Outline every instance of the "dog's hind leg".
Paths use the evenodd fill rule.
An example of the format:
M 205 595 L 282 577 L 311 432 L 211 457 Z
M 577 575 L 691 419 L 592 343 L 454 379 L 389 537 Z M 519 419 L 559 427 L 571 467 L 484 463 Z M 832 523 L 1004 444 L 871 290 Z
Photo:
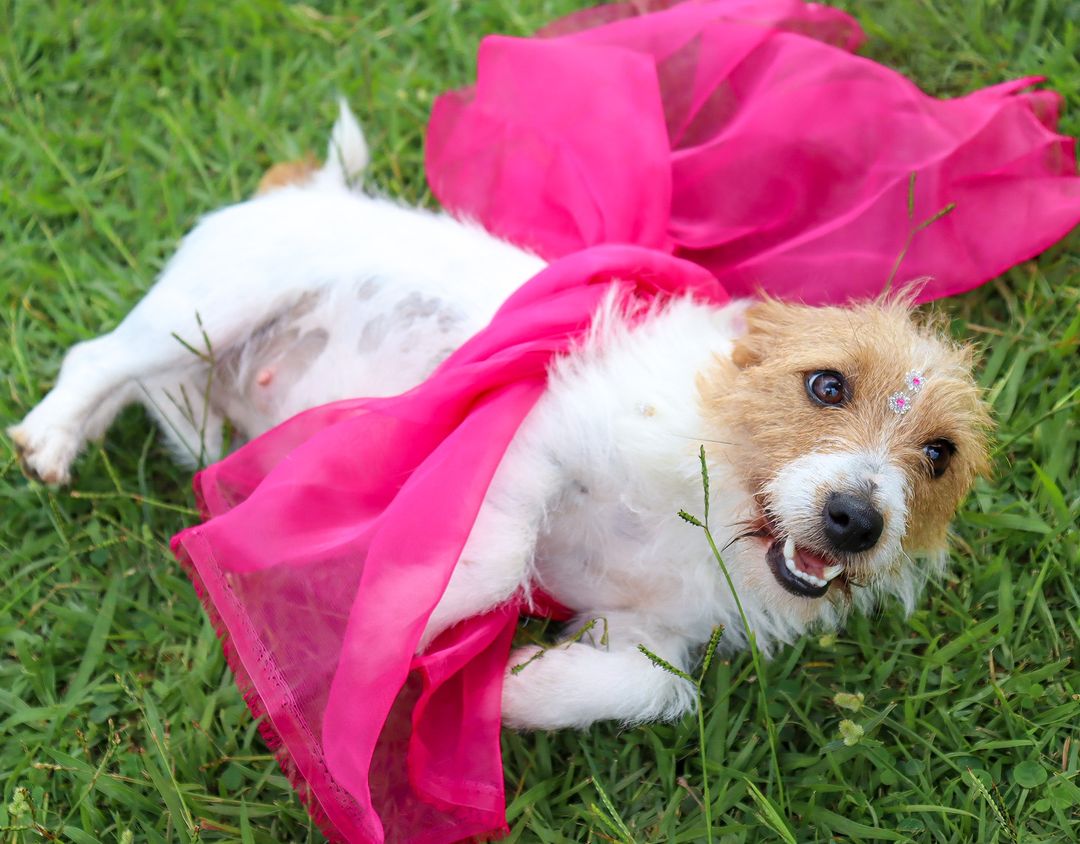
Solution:
M 185 240 L 157 283 L 113 331 L 72 347 L 64 359 L 56 385 L 22 421 L 8 430 L 27 473 L 53 485 L 68 482 L 71 464 L 88 439 L 100 437 L 123 406 L 143 399 L 172 439 L 181 413 L 169 405 L 190 403 L 192 421 L 207 417 L 202 388 L 218 354 L 248 337 L 255 327 L 287 309 L 312 291 L 297 281 L 308 276 L 292 266 L 281 272 L 259 260 L 267 253 L 274 255 L 273 243 L 257 243 L 258 226 L 269 213 L 264 201 L 232 207 L 205 219 Z M 250 245 L 238 254 L 234 244 L 246 233 Z M 221 420 L 209 417 L 207 429 L 220 429 Z M 299 248 L 296 260 L 302 262 L 306 253 Z M 190 446 L 191 431 L 180 437 Z
M 88 440 L 102 436 L 122 407 L 141 399 L 156 416 L 179 457 L 187 464 L 218 456 L 223 419 L 211 410 L 204 387 L 212 372 L 216 354 L 244 341 L 254 328 L 294 306 L 321 283 L 308 267 L 328 252 L 326 232 L 337 215 L 340 203 L 322 203 L 320 188 L 332 196 L 363 170 L 368 152 L 358 124 L 343 103 L 329 144 L 330 161 L 311 178 L 316 189 L 234 205 L 207 217 L 187 236 L 157 283 L 113 332 L 74 346 L 65 357 L 56 386 L 20 423 L 8 429 L 27 473 L 53 485 L 68 482 L 72 462 Z
M 71 464 L 88 441 L 100 438 L 120 411 L 129 404 L 145 396 L 144 382 L 155 384 L 164 380 L 180 385 L 193 367 L 194 354 L 167 332 L 150 331 L 143 319 L 146 310 L 137 308 L 117 329 L 98 338 L 77 344 L 66 353 L 56 385 L 23 420 L 8 430 L 27 473 L 47 483 L 60 484 L 69 481 Z M 142 304 L 154 300 L 153 291 Z

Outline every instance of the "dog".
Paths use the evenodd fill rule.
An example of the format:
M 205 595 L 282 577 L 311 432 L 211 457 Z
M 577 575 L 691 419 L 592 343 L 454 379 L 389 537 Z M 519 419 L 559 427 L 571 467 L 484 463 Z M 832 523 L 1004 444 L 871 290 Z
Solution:
M 496 472 L 460 559 L 420 646 L 457 622 L 538 587 L 574 613 L 567 642 L 547 649 L 525 648 L 512 652 L 504 686 L 504 723 L 521 729 L 582 728 L 607 718 L 632 723 L 679 717 L 695 705 L 692 685 L 652 664 L 638 645 L 689 671 L 716 625 L 724 625 L 726 648 L 747 643 L 733 595 L 700 533 L 674 516 L 702 499 L 701 446 L 711 475 L 711 527 L 758 645 L 765 653 L 891 597 L 910 611 L 925 580 L 946 564 L 948 523 L 976 477 L 987 472 L 988 411 L 972 375 L 973 356 L 899 298 L 843 307 L 812 307 L 766 299 L 715 306 L 682 296 L 632 320 L 611 300 L 598 310 L 587 338 L 551 365 L 547 391 L 526 418 Z M 27 473 L 49 484 L 64 484 L 85 441 L 102 436 L 121 407 L 138 400 L 155 416 L 178 459 L 192 465 L 220 456 L 230 437 L 253 438 L 301 410 L 346 397 L 395 395 L 419 383 L 490 318 L 509 294 L 545 266 L 540 258 L 447 215 L 411 208 L 352 188 L 369 161 L 363 132 L 343 102 L 323 166 L 305 162 L 269 173 L 258 196 L 208 215 L 187 236 L 151 291 L 113 331 L 69 350 L 54 388 L 10 433 Z

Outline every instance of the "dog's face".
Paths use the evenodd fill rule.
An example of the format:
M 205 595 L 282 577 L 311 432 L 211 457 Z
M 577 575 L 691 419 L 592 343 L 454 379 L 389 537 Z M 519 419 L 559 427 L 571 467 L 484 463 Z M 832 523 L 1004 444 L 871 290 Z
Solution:
M 927 558 L 931 567 L 944 562 L 947 525 L 976 476 L 986 472 L 989 416 L 972 376 L 970 351 L 951 344 L 932 328 L 918 325 L 905 303 L 842 308 L 814 308 L 767 301 L 747 309 L 747 330 L 721 372 L 703 384 L 703 400 L 730 444 L 728 459 L 741 473 L 757 508 L 731 555 L 742 582 L 753 588 L 759 599 L 780 607 L 803 623 L 833 615 L 834 604 L 848 601 L 859 588 L 868 596 L 895 594 L 908 603 L 914 598 L 913 557 Z

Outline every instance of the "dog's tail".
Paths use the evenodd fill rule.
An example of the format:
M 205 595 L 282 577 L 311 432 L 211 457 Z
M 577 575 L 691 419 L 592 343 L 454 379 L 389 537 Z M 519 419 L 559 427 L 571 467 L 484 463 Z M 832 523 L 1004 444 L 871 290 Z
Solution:
M 339 97 L 339 115 L 332 129 L 328 145 L 325 163 L 319 174 L 320 178 L 351 187 L 360 180 L 369 162 L 369 149 L 360 125 L 343 97 Z
M 256 191 L 257 196 L 288 186 L 320 186 L 352 188 L 360 182 L 369 161 L 368 147 L 362 130 L 344 98 L 339 98 L 339 115 L 332 129 L 325 162 L 321 167 L 314 155 L 308 153 L 302 159 L 277 163 L 271 166 L 263 176 Z

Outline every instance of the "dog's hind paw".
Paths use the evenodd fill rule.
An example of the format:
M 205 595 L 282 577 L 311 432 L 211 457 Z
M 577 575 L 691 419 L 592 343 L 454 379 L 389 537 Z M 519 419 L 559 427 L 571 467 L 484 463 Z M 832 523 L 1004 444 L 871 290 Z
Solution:
M 17 457 L 24 472 L 30 478 L 49 485 L 64 485 L 70 481 L 70 468 L 81 446 L 80 437 L 67 430 L 52 428 L 35 432 L 25 422 L 6 430 L 14 445 Z

